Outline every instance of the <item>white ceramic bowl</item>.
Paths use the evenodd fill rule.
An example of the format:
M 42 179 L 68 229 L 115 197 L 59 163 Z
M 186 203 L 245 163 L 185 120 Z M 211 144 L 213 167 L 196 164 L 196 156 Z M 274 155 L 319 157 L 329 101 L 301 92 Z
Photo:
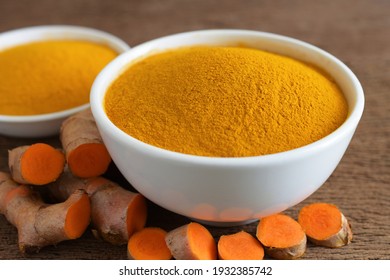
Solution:
M 49 26 L 39 26 L 29 27 L 5 32 L 0 34 L 0 51 L 15 46 L 32 42 L 38 41 L 62 39 L 85 40 L 107 45 L 119 53 L 126 51 L 130 48 L 124 41 L 108 33 L 98 30 L 84 27 L 60 25 L 53 25 Z M 44 137 L 58 134 L 60 126 L 64 119 L 77 112 L 78 112 L 90 106 L 87 104 L 63 111 L 45 114 L 25 116 L 20 116 L 0 115 L 0 134 L 18 137 Z
M 274 213 L 282 211 L 302 201 L 318 189 L 328 178 L 337 166 L 348 146 L 363 112 L 364 102 L 363 90 L 357 78 L 341 61 L 323 50 L 301 41 L 278 35 L 254 31 L 236 30 L 206 30 L 185 33 L 169 36 L 147 42 L 133 48 L 112 61 L 99 75 L 93 85 L 91 93 L 91 108 L 104 141 L 116 165 L 128 181 L 142 194 L 155 203 L 169 210 L 205 223 L 224 226 L 249 222 Z M 349 105 L 349 115 L 344 124 L 325 138 L 303 147 L 288 151 L 270 155 L 236 158 L 222 158 L 187 155 L 162 149 L 142 142 L 124 133 L 111 122 L 105 113 L 103 102 L 107 88 L 129 64 L 132 60 L 153 52 L 171 48 L 198 44 L 227 46 L 244 45 L 285 55 L 316 65 L 325 70 L 335 79 L 344 93 Z

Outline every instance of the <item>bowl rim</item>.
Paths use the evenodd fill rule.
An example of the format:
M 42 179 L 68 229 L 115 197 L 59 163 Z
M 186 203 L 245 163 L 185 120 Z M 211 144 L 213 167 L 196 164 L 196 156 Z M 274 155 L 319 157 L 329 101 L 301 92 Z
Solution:
M 19 115 L 15 116 L 11 115 L 0 115 L 0 122 L 17 123 L 30 123 L 44 121 L 52 120 L 60 118 L 63 118 L 83 110 L 89 108 L 91 104 L 87 103 L 82 105 L 65 110 L 60 111 L 51 113 L 40 114 L 34 115 Z
M 29 26 L 6 31 L 0 33 L 0 42 L 11 38 L 11 42 L 7 44 L 5 48 L 0 48 L 0 52 L 25 43 L 42 41 L 54 39 L 71 39 L 84 37 L 84 40 L 94 42 L 93 37 L 96 42 L 105 42 L 108 46 L 112 48 L 120 54 L 130 49 L 130 47 L 126 42 L 110 33 L 97 29 L 83 26 L 73 25 L 38 25 L 36 26 Z M 64 118 L 90 107 L 90 102 L 67 109 L 49 113 L 29 115 L 12 115 L 0 114 L 0 122 L 13 124 L 20 123 L 30 123 L 54 120 Z M 24 34 L 25 34 L 33 37 L 29 37 L 20 39 L 15 44 L 12 38 L 23 35 Z M 47 36 L 47 38 L 43 38 L 43 36 Z
M 205 30 L 189 31 L 166 36 L 151 40 L 136 46 L 120 55 L 108 64 L 99 74 L 92 85 L 90 98 L 92 112 L 98 124 L 99 129 L 110 131 L 111 136 L 124 144 L 131 145 L 136 149 L 155 157 L 161 157 L 185 163 L 194 163 L 206 165 L 220 165 L 225 166 L 271 164 L 276 164 L 282 161 L 287 161 L 311 155 L 315 151 L 325 149 L 354 132 L 359 122 L 364 110 L 364 94 L 363 89 L 356 75 L 340 60 L 331 54 L 309 43 L 290 37 L 273 33 L 260 31 L 239 29 L 207 29 Z M 312 143 L 294 149 L 276 153 L 256 156 L 236 157 L 217 157 L 186 154 L 165 149 L 143 142 L 129 135 L 114 125 L 105 113 L 103 100 L 108 86 L 123 72 L 124 65 L 128 65 L 134 59 L 130 56 L 141 48 L 149 47 L 166 40 L 195 35 L 216 35 L 247 35 L 282 42 L 286 42 L 301 46 L 312 52 L 316 52 L 322 56 L 334 62 L 343 73 L 353 87 L 353 91 L 356 98 L 353 108 L 349 107 L 349 113 L 343 124 L 334 131 L 326 136 Z M 112 71 L 114 73 L 111 78 L 107 78 Z

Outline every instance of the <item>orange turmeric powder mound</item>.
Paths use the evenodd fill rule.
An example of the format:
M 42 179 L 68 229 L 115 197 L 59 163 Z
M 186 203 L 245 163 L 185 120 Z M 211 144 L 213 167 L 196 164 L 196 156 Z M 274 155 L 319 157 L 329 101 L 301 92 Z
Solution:
M 348 109 L 346 100 L 336 83 L 319 69 L 288 57 L 249 48 L 199 46 L 197 47 L 184 47 L 151 55 L 136 61 L 115 80 L 107 91 L 104 103 L 107 115 L 116 126 L 135 138 L 149 144 L 172 151 L 195 155 L 218 157 L 244 157 L 278 153 L 307 145 L 326 136 L 338 128 L 346 120 Z
M 105 45 L 86 41 L 60 40 L 50 40 L 29 43 L 12 47 L 0 51 L 0 114 L 17 116 L 26 115 L 33 115 L 57 112 L 89 103 L 90 89 L 95 78 L 104 66 L 117 56 L 117 52 Z

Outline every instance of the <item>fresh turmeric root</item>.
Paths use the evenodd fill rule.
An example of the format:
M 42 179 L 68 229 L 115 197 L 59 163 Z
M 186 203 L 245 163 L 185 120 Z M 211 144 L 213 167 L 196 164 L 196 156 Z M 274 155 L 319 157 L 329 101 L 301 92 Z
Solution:
M 105 173 L 111 161 L 111 158 L 103 142 L 90 109 L 87 109 L 70 117 L 63 122 L 60 131 L 60 138 L 62 146 L 65 151 L 67 163 L 72 173 L 76 176 L 84 178 L 99 176 Z
M 128 258 L 132 260 L 168 260 L 172 258 L 171 253 L 166 244 L 165 239 L 167 232 L 160 228 L 153 227 L 149 227 L 141 230 L 133 234 L 130 238 L 128 244 Z
M 296 259 L 302 256 L 306 249 L 306 241 L 307 241 L 305 233 L 299 223 L 287 215 L 281 214 L 275 214 L 261 219 L 258 225 L 256 235 L 259 240 L 265 248 L 265 253 L 275 259 Z
M 250 234 L 244 231 L 241 231 L 236 233 L 228 235 L 222 235 L 219 240 L 217 245 L 218 251 L 218 258 L 221 260 L 262 260 L 264 257 L 264 249 L 260 242 Z
M 145 226 L 147 215 L 147 211 L 146 200 L 141 194 L 132 192 L 125 189 L 113 182 L 102 177 L 95 177 L 86 179 L 82 179 L 74 176 L 66 170 L 57 181 L 47 186 L 48 191 L 55 200 L 63 201 L 69 197 L 76 189 L 82 189 L 86 191 L 90 198 L 91 202 L 91 222 L 95 236 L 116 245 L 127 244 L 130 237 L 133 233 L 141 229 Z
M 213 260 L 217 258 L 217 249 L 216 244 L 211 234 L 205 227 L 198 223 L 193 222 L 182 226 L 171 231 L 167 233 L 165 240 L 168 247 L 173 257 L 178 260 Z
M 38 143 L 30 146 L 24 146 L 18 147 L 9 151 L 9 167 L 13 180 L 21 184 L 44 185 L 53 182 L 60 176 L 64 169 L 65 163 L 65 157 L 63 153 L 49 145 L 42 143 Z
M 298 221 L 301 225 L 310 241 L 315 244 L 326 247 L 334 248 L 341 247 L 350 243 L 353 236 L 351 228 L 347 220 L 341 211 L 334 205 L 326 203 L 313 203 L 302 208 L 299 214 Z
M 17 228 L 18 232 L 18 242 L 20 253 L 28 253 L 37 252 L 42 248 L 49 245 L 54 245 L 65 240 L 75 239 L 81 236 L 89 225 L 90 219 L 90 202 L 87 194 L 82 190 L 77 190 L 63 203 L 49 205 L 44 203 L 37 192 L 25 185 L 20 185 L 15 182 L 4 172 L 0 172 L 0 210 L 9 222 Z

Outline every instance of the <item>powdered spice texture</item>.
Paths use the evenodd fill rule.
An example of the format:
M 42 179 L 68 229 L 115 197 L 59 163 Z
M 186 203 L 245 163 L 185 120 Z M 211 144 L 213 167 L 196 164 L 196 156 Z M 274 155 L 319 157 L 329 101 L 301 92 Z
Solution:
M 110 86 L 105 98 L 105 109 L 112 122 L 123 131 L 143 142 L 168 150 L 194 155 L 218 157 L 244 157 L 278 153 L 307 145 L 324 137 L 336 130 L 346 120 L 348 109 L 346 100 L 336 83 L 320 70 L 291 58 L 259 50 L 235 47 L 200 47 L 185 47 L 151 55 L 135 62 Z

